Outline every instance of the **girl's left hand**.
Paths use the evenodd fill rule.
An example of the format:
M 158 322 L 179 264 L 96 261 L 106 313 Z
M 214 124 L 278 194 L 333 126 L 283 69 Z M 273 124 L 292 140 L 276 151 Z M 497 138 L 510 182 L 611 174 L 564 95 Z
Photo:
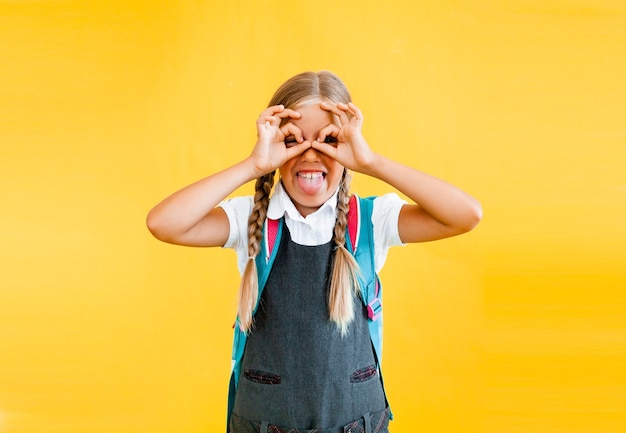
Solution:
M 312 147 L 332 158 L 347 168 L 358 172 L 367 173 L 374 162 L 376 155 L 371 149 L 362 135 L 363 116 L 360 110 L 352 103 L 345 104 L 341 103 L 335 105 L 327 102 L 321 102 L 321 108 L 336 115 L 339 125 L 331 124 L 321 130 L 317 139 L 312 142 Z

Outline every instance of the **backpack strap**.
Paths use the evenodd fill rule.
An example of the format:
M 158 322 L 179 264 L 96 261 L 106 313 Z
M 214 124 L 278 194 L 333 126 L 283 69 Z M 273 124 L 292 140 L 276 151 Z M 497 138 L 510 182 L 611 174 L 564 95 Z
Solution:
M 357 249 L 359 240 L 360 222 L 360 201 L 356 195 L 351 195 L 349 202 L 349 208 L 347 216 L 347 227 L 349 243 L 350 243 L 349 251 L 354 255 Z
M 266 219 L 266 229 L 264 234 L 266 243 L 266 257 L 270 257 L 274 249 L 276 242 L 277 238 L 280 238 L 279 234 L 282 234 L 282 223 L 283 219 L 277 219 L 279 220 L 271 219 Z
M 373 227 L 371 220 L 373 211 L 373 197 L 363 198 L 353 195 L 350 200 L 348 219 L 348 235 L 350 242 L 345 243 L 349 250 L 354 256 L 359 266 L 360 272 L 361 296 L 368 313 L 368 322 L 370 334 L 379 364 L 382 358 L 382 287 L 375 268 L 375 253 Z

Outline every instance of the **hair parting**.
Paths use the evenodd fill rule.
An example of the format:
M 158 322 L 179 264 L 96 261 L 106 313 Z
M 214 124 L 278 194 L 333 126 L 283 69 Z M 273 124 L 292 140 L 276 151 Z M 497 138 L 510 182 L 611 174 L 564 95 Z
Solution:
M 318 72 L 303 72 L 289 79 L 278 88 L 267 106 L 283 105 L 287 108 L 293 108 L 298 105 L 309 100 L 316 99 L 331 101 L 335 103 L 347 103 L 351 102 L 351 97 L 346 87 L 339 77 L 328 71 L 322 71 Z

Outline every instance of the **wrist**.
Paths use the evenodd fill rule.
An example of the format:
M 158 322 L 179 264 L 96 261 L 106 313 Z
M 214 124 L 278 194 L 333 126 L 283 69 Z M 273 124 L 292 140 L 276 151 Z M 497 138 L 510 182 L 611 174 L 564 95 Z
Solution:
M 378 173 L 380 172 L 381 166 L 384 162 L 385 158 L 378 154 L 372 151 L 362 159 L 361 166 L 359 172 L 372 177 L 379 177 Z
M 362 165 L 363 170 L 360 172 L 366 175 L 380 179 L 383 175 L 388 159 L 381 155 L 372 151 L 369 156 L 365 158 Z
M 244 183 L 257 179 L 263 175 L 262 171 L 251 156 L 249 156 L 240 162 L 239 164 L 242 170 L 245 181 Z
M 241 162 L 245 170 L 247 181 L 255 180 L 273 171 L 274 170 L 269 170 L 259 165 L 253 156 L 250 156 Z

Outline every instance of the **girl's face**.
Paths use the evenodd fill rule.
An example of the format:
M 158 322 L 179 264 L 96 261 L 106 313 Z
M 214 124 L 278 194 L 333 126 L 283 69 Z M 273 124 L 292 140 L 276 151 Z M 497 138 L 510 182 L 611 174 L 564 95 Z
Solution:
M 336 192 L 342 177 L 344 167 L 335 160 L 310 147 L 303 153 L 286 162 L 283 166 L 279 168 L 284 188 L 292 200 L 297 210 L 305 217 L 314 212 Z M 318 139 L 320 131 L 329 124 L 334 123 L 334 114 L 321 109 L 319 102 L 313 102 L 293 108 L 301 114 L 301 118 L 289 120 L 301 130 L 304 141 L 312 142 Z M 286 137 L 287 146 L 292 137 Z

